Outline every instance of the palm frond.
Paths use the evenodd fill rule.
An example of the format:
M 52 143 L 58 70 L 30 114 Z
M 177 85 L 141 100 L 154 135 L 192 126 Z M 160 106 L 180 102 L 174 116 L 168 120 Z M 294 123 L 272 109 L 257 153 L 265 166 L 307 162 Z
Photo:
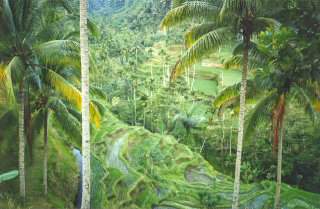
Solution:
M 98 68 L 96 64 L 94 57 L 95 58 L 94 52 L 93 54 L 90 50 L 89 55 L 89 62 L 90 72 L 98 73 Z
M 240 96 L 238 95 L 235 96 L 225 100 L 218 108 L 218 116 L 220 117 L 222 114 L 225 108 L 230 107 L 232 105 L 234 107 L 236 107 L 240 105 Z
M 35 137 L 40 136 L 42 128 L 43 128 L 44 114 L 44 110 L 48 107 L 43 107 L 38 109 L 37 108 L 34 112 L 33 110 L 32 118 L 33 130 L 32 129 L 34 136 Z M 48 104 L 49 103 L 51 103 L 49 98 Z
M 216 29 L 216 24 L 215 24 L 212 22 L 208 22 L 204 23 L 194 26 L 187 31 L 184 38 L 186 47 L 188 48 L 192 46 L 196 41 L 204 35 Z
M 241 55 L 235 55 L 226 59 L 223 64 L 224 65 L 224 69 L 234 69 L 241 70 L 243 66 L 243 56 Z M 263 67 L 264 65 L 264 60 L 262 59 L 259 58 L 261 57 L 250 56 L 248 62 L 248 67 L 250 70 L 254 70 L 259 67 Z
M 67 107 L 69 113 L 79 121 L 81 121 L 82 116 L 81 113 L 80 113 L 73 108 Z
M 235 14 L 243 16 L 245 15 L 254 14 L 260 9 L 261 9 L 261 1 L 259 0 L 225 0 L 220 13 L 221 18 L 223 18 L 227 13 Z
M 93 36 L 97 38 L 98 36 L 99 38 L 99 29 L 95 23 L 89 19 L 88 18 L 88 22 L 87 24 L 88 30 Z
M 2 15 L 1 15 L 3 19 L 2 24 L 5 24 L 0 26 L 5 27 L 0 29 L 4 30 L 2 29 L 8 29 L 8 32 L 14 37 L 16 37 L 16 28 L 14 22 L 14 20 L 12 12 L 10 5 L 9 0 L 3 0 L 2 3 Z
M 100 115 L 104 115 L 106 112 L 105 106 L 100 102 L 97 100 L 95 100 L 91 99 L 90 101 L 94 104 L 96 108 L 99 112 Z
M 189 117 L 183 114 L 176 114 L 174 118 L 173 119 L 173 125 L 172 129 L 174 129 L 176 125 L 176 124 L 179 120 L 183 125 L 187 131 L 188 132 L 191 128 L 195 128 L 201 123 L 204 121 L 205 121 L 205 117 L 201 116 L 193 116 Z
M 5 67 L 6 68 L 2 67 L 2 73 L 4 77 L 3 76 L 4 79 L 2 80 L 4 85 L 3 86 L 5 90 L 6 94 L 6 99 L 7 99 L 6 103 L 8 104 L 12 104 L 16 101 L 15 100 L 13 85 L 13 81 L 17 81 L 20 79 L 23 79 L 24 74 L 26 69 L 22 59 L 18 56 L 14 56 Z M 12 74 L 14 74 L 15 78 L 14 80 L 12 78 Z
M 48 8 L 57 8 L 61 7 L 65 9 L 68 13 L 73 13 L 74 11 L 73 7 L 72 6 L 68 0 L 39 0 L 38 4 L 36 6 L 35 11 L 44 11 Z
M 79 21 L 76 15 L 65 15 L 55 20 L 38 23 L 41 24 L 40 30 L 35 31 L 33 36 L 34 40 L 41 43 L 41 42 L 45 42 L 57 39 L 62 39 L 66 33 L 71 33 L 68 31 L 74 31 L 76 26 L 78 26 L 79 22 Z
M 183 5 L 169 11 L 163 20 L 161 25 L 161 29 L 168 29 L 172 27 L 176 26 L 189 19 L 198 18 L 204 19 L 206 20 L 213 21 L 215 16 L 217 16 L 220 10 L 220 9 L 212 4 L 207 2 L 195 1 L 188 1 L 184 3 L 183 4 Z
M 185 1 L 188 1 L 186 0 L 172 0 L 171 5 L 171 9 L 177 8 L 178 7 L 182 5 Z
M 226 108 L 230 107 L 234 110 L 239 110 L 240 100 L 240 95 L 241 83 L 236 83 L 236 84 L 226 87 L 222 92 L 218 94 L 214 101 L 213 100 L 212 107 L 213 111 L 217 110 L 218 116 L 220 116 L 224 110 Z M 254 81 L 252 80 L 247 80 L 247 84 L 246 101 L 248 102 L 252 102 L 257 100 L 257 95 L 259 95 L 259 93 L 257 93 L 261 90 L 257 90 L 254 85 Z
M 232 56 L 226 59 L 223 64 L 224 65 L 224 69 L 241 69 L 242 67 L 243 60 L 243 56 L 241 55 L 235 55 L 233 56 Z
M 213 108 L 216 109 L 220 107 L 224 102 L 234 97 L 237 97 L 239 94 L 241 87 L 241 83 L 237 83 L 235 84 L 227 87 L 218 95 L 217 96 L 213 102 Z
M 55 41 L 51 41 L 43 43 L 37 46 L 35 50 L 36 54 L 40 61 L 52 65 L 73 66 L 77 66 L 80 70 L 80 49 L 79 44 L 73 41 L 69 40 L 53 40 Z
M 269 18 L 260 17 L 254 21 L 253 26 L 254 24 L 254 28 L 253 30 L 254 34 L 258 34 L 263 31 L 264 31 L 268 28 L 272 28 L 272 30 L 277 31 L 279 31 L 281 26 L 281 23 L 275 19 Z
M 53 110 L 53 114 L 55 122 L 54 125 L 57 126 L 63 130 L 68 134 L 72 141 L 79 145 L 81 144 L 81 122 L 71 114 L 69 112 L 66 106 L 62 102 L 58 100 L 54 105 Z
M 65 40 L 67 36 L 67 38 L 74 36 L 79 36 L 80 32 L 79 31 L 79 22 L 80 16 L 77 14 L 67 14 L 63 16 L 50 21 L 45 22 L 41 22 L 37 23 L 40 25 L 41 23 L 41 29 L 40 31 L 36 30 L 34 33 L 34 40 L 38 42 L 43 42 L 60 39 Z M 88 31 L 95 37 L 99 37 L 99 30 L 95 23 L 89 19 L 88 20 L 88 25 L 87 23 Z
M 10 71 L 12 73 L 16 76 L 20 78 L 22 78 L 21 76 L 24 72 L 26 68 L 26 67 L 23 61 L 20 56 L 17 56 L 13 57 L 7 65 L 6 70 L 6 71 Z
M 232 53 L 234 55 L 242 55 L 243 53 L 243 41 L 241 40 L 237 42 L 233 48 Z M 251 56 L 252 56 L 259 52 L 258 47 L 257 49 L 257 45 L 256 43 L 251 41 L 249 44 L 249 52 Z
M 65 40 L 69 39 L 73 37 L 78 38 L 80 37 L 80 31 L 78 30 L 75 30 L 71 31 L 67 33 L 65 33 L 62 39 Z
M 229 27 L 224 27 L 210 32 L 204 35 L 193 44 L 191 48 L 189 48 L 185 54 L 181 57 L 172 70 L 170 79 L 173 80 L 177 78 L 178 76 L 184 72 L 185 68 L 189 66 L 202 59 L 204 56 L 209 54 L 215 49 L 219 46 L 225 41 L 228 40 L 229 34 L 231 28 Z
M 15 130 L 17 129 L 18 119 L 17 110 L 16 112 L 15 108 L 6 106 L 6 109 L 1 109 L 0 116 L 0 131 L 3 135 L 4 133 L 8 136 L 7 134 L 17 134 L 17 132 L 13 130 Z
M 74 9 L 72 5 L 72 1 L 64 0 L 41 0 L 37 1 L 33 1 L 34 4 L 28 13 L 28 17 L 26 19 L 22 19 L 22 22 L 24 22 L 25 28 L 32 32 L 28 34 L 28 39 L 33 39 L 34 33 L 35 35 L 39 28 L 39 25 L 43 25 L 43 21 L 48 18 L 42 18 L 45 16 L 53 16 L 56 18 L 57 16 L 51 13 L 55 10 L 53 9 L 59 10 L 64 12 L 65 10 L 65 15 L 63 16 L 69 16 L 74 13 Z
M 244 133 L 245 139 L 249 139 L 258 124 L 264 121 L 267 121 L 271 119 L 272 113 L 274 109 L 277 98 L 277 93 L 275 90 L 271 92 L 262 100 L 261 100 L 247 116 L 245 122 Z
M 74 104 L 75 104 L 78 109 L 81 110 L 82 106 L 82 101 L 81 92 L 69 83 L 62 77 L 58 74 L 51 70 L 48 70 L 48 78 L 54 88 L 55 87 L 61 94 L 61 95 Z M 99 112 L 95 105 L 90 101 L 89 105 L 90 113 L 90 121 L 96 125 L 98 127 L 100 124 L 100 117 Z
M 42 89 L 42 81 L 40 77 L 41 75 L 41 70 L 40 70 L 36 67 L 34 68 L 29 70 L 27 75 L 27 79 L 30 84 L 35 84 L 39 91 L 40 90 Z
M 298 103 L 303 106 L 304 106 L 305 110 L 305 113 L 308 114 L 313 124 L 315 123 L 315 113 L 311 102 L 309 97 L 306 93 L 300 86 L 295 83 L 293 83 L 293 89 L 295 90 Z
M 103 89 L 96 86 L 90 86 L 89 90 L 91 95 L 92 95 L 101 99 L 105 100 L 106 98 L 106 94 Z
M 11 78 L 11 71 L 4 71 L 5 68 L 2 68 L 2 70 L 0 66 L 0 107 L 3 103 L 6 106 L 10 106 L 14 104 L 15 104 L 15 98 L 14 93 L 13 86 Z
M 3 64 L 2 66 L 2 63 L 0 63 L 0 86 L 1 86 L 3 81 L 4 81 L 5 78 L 6 80 L 6 68 Z

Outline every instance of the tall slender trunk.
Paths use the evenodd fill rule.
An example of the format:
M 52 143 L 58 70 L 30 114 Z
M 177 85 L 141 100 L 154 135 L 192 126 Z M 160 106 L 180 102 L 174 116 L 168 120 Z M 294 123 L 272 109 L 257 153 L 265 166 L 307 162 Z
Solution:
M 154 131 L 153 130 L 153 125 L 152 127 L 153 121 L 153 108 L 150 108 L 150 114 L 151 118 L 150 123 L 150 130 Z M 151 89 L 151 94 L 150 99 L 151 107 L 153 107 L 153 99 L 152 101 L 153 97 L 153 93 Z
M 145 125 L 146 115 L 145 108 L 144 106 L 143 115 L 143 126 L 145 129 Z
M 224 152 L 224 144 L 225 132 L 224 125 L 225 115 L 223 112 L 222 119 L 222 132 L 221 147 L 221 151 L 223 155 Z
M 135 86 L 133 89 L 133 93 L 134 107 L 134 125 L 136 125 L 136 121 L 137 115 L 136 117 L 137 112 L 136 101 L 136 95 Z
M 232 209 L 238 209 L 239 198 L 240 180 L 241 162 L 242 152 L 243 136 L 243 132 L 245 113 L 246 88 L 247 83 L 246 76 L 247 78 L 248 64 L 248 53 L 250 40 L 250 36 L 249 35 L 244 33 L 243 38 L 244 49 L 243 50 L 243 62 L 242 79 L 241 83 L 240 102 L 240 111 L 239 116 L 238 133 L 236 161 L 235 174 L 234 187 L 233 204 Z
M 26 113 L 27 121 L 26 119 L 27 125 L 27 139 L 29 151 L 29 154 L 31 162 L 30 164 L 33 165 L 33 152 L 32 148 L 33 142 L 32 125 L 31 110 L 30 97 L 30 93 L 29 91 L 30 87 L 28 84 L 27 107 L 27 115 Z
M 233 125 L 232 123 L 231 128 L 230 138 L 229 141 L 230 141 L 229 144 L 229 155 L 233 154 L 232 153 L 232 137 L 233 129 Z
M 21 197 L 25 198 L 25 142 L 24 123 L 24 83 L 22 79 L 19 84 L 19 170 L 20 190 L 20 195 Z
M 81 70 L 82 68 L 81 74 L 82 78 L 81 82 L 82 90 L 82 145 L 83 161 L 82 159 L 83 167 L 83 171 L 82 190 L 83 188 L 82 197 L 82 203 L 81 208 L 87 209 L 90 208 L 90 138 L 89 105 L 89 52 L 87 22 L 87 0 L 80 0 L 80 36 L 81 58 Z
M 193 67 L 193 76 L 191 86 L 191 92 L 193 90 L 195 77 L 195 64 Z
M 48 115 L 48 110 L 45 110 L 44 115 L 44 151 L 43 168 L 43 177 L 44 195 L 47 196 L 48 194 L 47 171 L 48 153 Z
M 277 175 L 276 192 L 274 205 L 274 209 L 279 209 L 280 207 L 280 197 L 281 185 L 281 181 L 282 163 L 282 150 L 283 136 L 284 128 L 282 123 L 280 126 L 278 144 L 277 164 Z

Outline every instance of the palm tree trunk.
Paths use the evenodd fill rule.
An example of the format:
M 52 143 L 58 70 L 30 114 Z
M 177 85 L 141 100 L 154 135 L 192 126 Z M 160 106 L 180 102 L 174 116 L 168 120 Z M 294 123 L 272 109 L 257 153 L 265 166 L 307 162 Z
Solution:
M 225 115 L 223 112 L 222 119 L 222 132 L 221 147 L 221 151 L 223 155 L 224 152 L 224 144 L 225 132 L 224 125 Z
M 82 197 L 82 203 L 81 208 L 87 209 L 90 208 L 90 138 L 89 105 L 89 48 L 88 43 L 87 20 L 87 0 L 80 0 L 80 36 L 81 58 L 81 66 L 82 72 L 81 70 L 82 79 L 81 83 L 82 89 L 82 145 L 83 161 L 82 159 L 83 167 L 83 173 L 82 190 L 83 188 Z
M 277 177 L 276 192 L 274 205 L 274 209 L 279 209 L 280 203 L 280 199 L 281 181 L 282 163 L 282 149 L 283 135 L 284 129 L 282 123 L 280 126 L 280 130 L 278 143 L 278 147 L 277 164 Z
M 143 127 L 145 128 L 146 117 L 146 113 L 145 108 L 144 106 L 143 115 Z
M 44 195 L 46 196 L 48 195 L 47 172 L 48 153 L 48 110 L 45 110 L 44 117 L 44 153 L 43 170 L 43 177 Z
M 240 106 L 239 119 L 238 130 L 237 151 L 236 163 L 235 172 L 234 188 L 233 203 L 232 209 L 238 209 L 239 198 L 240 178 L 241 162 L 242 152 L 243 136 L 243 132 L 245 113 L 245 107 L 246 91 L 247 79 L 246 81 L 247 76 L 248 64 L 248 53 L 250 40 L 250 36 L 244 33 L 243 38 L 244 49 L 243 50 L 243 62 L 242 79 L 241 83 L 240 102 Z
M 30 159 L 31 160 L 30 164 L 33 165 L 33 151 L 32 146 L 33 142 L 32 125 L 31 110 L 30 97 L 30 93 L 29 91 L 30 87 L 28 84 L 28 90 L 27 95 L 28 93 L 27 100 L 27 112 L 26 116 L 27 120 L 26 119 L 27 125 L 27 140 L 29 149 L 29 153 Z
M 229 155 L 233 154 L 232 153 L 232 139 L 233 127 L 233 123 L 231 126 L 231 130 L 229 142 Z
M 193 90 L 195 77 L 195 64 L 193 67 L 193 75 L 191 87 L 191 92 Z
M 24 84 L 22 79 L 19 84 L 19 169 L 20 189 L 20 196 L 23 198 L 25 198 L 25 144 L 24 125 Z
M 137 107 L 136 100 L 136 95 L 135 86 L 133 89 L 133 93 L 134 107 L 134 125 L 136 125 L 136 124 L 137 114 L 136 116 L 137 112 L 137 108 L 136 105 Z

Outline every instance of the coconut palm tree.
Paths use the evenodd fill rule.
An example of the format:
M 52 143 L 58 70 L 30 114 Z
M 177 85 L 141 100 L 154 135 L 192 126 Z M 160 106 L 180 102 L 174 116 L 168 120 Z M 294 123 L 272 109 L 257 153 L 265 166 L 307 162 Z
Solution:
M 183 107 L 182 111 L 174 116 L 173 120 L 173 124 L 171 130 L 172 131 L 176 126 L 177 122 L 179 122 L 180 121 L 184 128 L 188 137 L 190 134 L 192 129 L 201 129 L 197 126 L 204 121 L 205 121 L 205 117 L 201 116 L 195 115 L 195 111 L 196 109 L 193 105 L 191 108 Z
M 82 195 L 82 203 L 81 207 L 86 209 L 90 208 L 90 171 L 91 173 L 90 166 L 90 137 L 89 114 L 89 52 L 87 22 L 87 0 L 80 0 L 80 37 L 81 59 L 81 67 L 82 71 L 81 72 L 82 80 L 81 78 L 82 94 L 82 143 L 83 161 L 82 159 L 83 164 Z
M 57 8 L 63 9 L 68 12 L 71 12 L 71 8 L 68 1 L 52 1 L 46 0 L 42 1 L 28 0 L 19 0 L 15 1 L 3 0 L 0 7 L 0 53 L 1 61 L 5 67 L 5 73 L 10 76 L 13 84 L 17 84 L 19 87 L 19 94 L 18 98 L 19 108 L 19 164 L 20 186 L 20 195 L 25 198 L 25 135 L 24 124 L 25 82 L 28 71 L 31 67 L 30 63 L 33 63 L 39 52 L 44 53 L 47 51 L 40 46 L 43 42 L 43 37 L 46 37 L 55 30 L 60 26 L 57 23 L 55 28 L 52 24 L 45 27 L 40 27 L 41 23 L 49 10 L 59 9 Z M 59 50 L 63 46 L 69 45 L 65 42 L 51 46 Z M 62 57 L 66 57 L 65 53 Z M 11 75 L 15 75 L 15 77 L 11 77 Z
M 240 35 L 242 36 L 243 53 L 242 74 L 240 101 L 240 108 L 238 130 L 238 134 L 237 155 L 235 172 L 234 191 L 233 208 L 238 208 L 240 177 L 241 158 L 242 152 L 243 130 L 245 111 L 245 106 L 247 79 L 248 64 L 249 48 L 251 37 L 263 30 L 268 26 L 278 27 L 278 22 L 270 18 L 266 18 L 262 17 L 266 11 L 264 6 L 267 1 L 251 0 L 222 0 L 218 1 L 208 0 L 188 1 L 190 0 L 174 0 L 172 4 L 173 8 L 166 16 L 163 21 L 161 27 L 164 28 L 169 28 L 177 25 L 188 19 L 197 18 L 205 20 L 204 23 L 191 27 L 185 36 L 185 43 L 188 48 L 187 52 L 181 57 L 172 70 L 171 79 L 174 79 L 184 71 L 186 67 L 200 60 L 206 55 L 212 53 L 212 50 L 219 46 L 227 39 L 234 35 L 233 37 Z
M 277 32 L 270 30 L 260 35 L 260 40 L 258 45 L 254 45 L 253 49 L 255 56 L 250 57 L 251 64 L 259 67 L 264 70 L 256 71 L 254 79 L 250 88 L 252 95 L 260 100 L 246 118 L 245 131 L 245 138 L 249 138 L 252 133 L 259 123 L 267 121 L 271 121 L 273 126 L 273 139 L 272 148 L 274 157 L 277 149 L 277 182 L 274 208 L 280 208 L 280 202 L 281 176 L 282 152 L 282 144 L 284 129 L 283 123 L 285 118 L 287 106 L 294 97 L 298 105 L 303 108 L 310 117 L 313 122 L 314 119 L 313 102 L 317 101 L 318 95 L 316 94 L 318 86 L 319 80 L 315 80 L 314 74 L 319 69 L 308 68 L 306 63 L 303 63 L 303 56 L 301 52 L 305 48 L 296 42 L 295 33 L 284 28 Z M 221 109 L 231 104 L 235 104 L 239 99 L 239 83 L 225 89 L 216 99 L 214 103 L 215 107 Z M 244 61 L 241 55 L 236 55 L 227 61 L 229 67 L 235 67 L 240 65 L 238 64 Z
M 19 87 L 19 154 L 20 194 L 23 198 L 25 195 L 24 155 L 25 144 L 24 139 L 24 106 L 25 84 L 27 81 L 29 87 L 29 74 L 37 68 L 46 68 L 48 71 L 47 76 L 50 77 L 51 84 L 63 95 L 72 95 L 73 102 L 81 106 L 81 97 L 79 101 L 79 94 L 76 89 L 72 91 L 60 82 L 57 82 L 57 77 L 52 69 L 47 69 L 48 65 L 54 66 L 55 65 L 67 67 L 76 67 L 80 68 L 79 46 L 75 39 L 70 39 L 77 34 L 77 28 L 79 20 L 79 15 L 75 13 L 69 1 L 61 0 L 45 0 L 41 1 L 31 0 L 22 0 L 14 1 L 2 0 L 0 8 L 0 56 L 2 64 L 3 73 L 8 78 L 7 87 L 12 84 L 8 91 L 12 92 L 17 83 Z M 94 32 L 96 28 L 88 20 L 90 30 Z
M 65 68 L 53 66 L 47 66 L 46 68 L 42 67 L 41 69 L 35 68 L 36 73 L 29 73 L 34 76 L 32 79 L 36 85 L 33 86 L 35 92 L 37 92 L 34 110 L 35 114 L 34 119 L 35 123 L 39 124 L 38 127 L 44 127 L 44 157 L 43 161 L 44 163 L 43 176 L 44 194 L 47 195 L 47 171 L 48 151 L 48 147 L 47 143 L 48 139 L 49 114 L 52 113 L 53 119 L 58 122 L 54 124 L 57 125 L 74 139 L 76 140 L 76 144 L 82 144 L 77 140 L 81 138 L 79 116 L 73 108 L 75 105 L 80 111 L 81 107 L 81 93 L 72 83 L 79 83 L 78 79 L 79 75 L 79 70 L 75 68 Z M 100 106 L 94 100 L 90 100 L 90 121 L 97 127 L 100 123 L 100 115 L 102 115 Z M 96 96 L 100 89 L 91 89 Z

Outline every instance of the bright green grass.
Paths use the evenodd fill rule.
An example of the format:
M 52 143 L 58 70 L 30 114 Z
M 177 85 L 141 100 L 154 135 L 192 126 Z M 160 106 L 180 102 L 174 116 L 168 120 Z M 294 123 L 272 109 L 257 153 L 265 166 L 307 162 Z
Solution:
M 195 89 L 208 95 L 215 96 L 217 93 L 217 82 L 214 80 L 197 79 L 195 79 L 194 83 L 194 87 Z
M 202 66 L 201 63 L 197 63 L 196 66 L 196 70 L 197 74 L 201 75 L 210 76 L 214 76 L 218 75 L 221 79 L 223 72 L 223 78 L 224 82 L 223 85 L 226 86 L 232 85 L 241 81 L 241 71 L 235 70 L 225 70 L 222 68 L 214 68 Z

